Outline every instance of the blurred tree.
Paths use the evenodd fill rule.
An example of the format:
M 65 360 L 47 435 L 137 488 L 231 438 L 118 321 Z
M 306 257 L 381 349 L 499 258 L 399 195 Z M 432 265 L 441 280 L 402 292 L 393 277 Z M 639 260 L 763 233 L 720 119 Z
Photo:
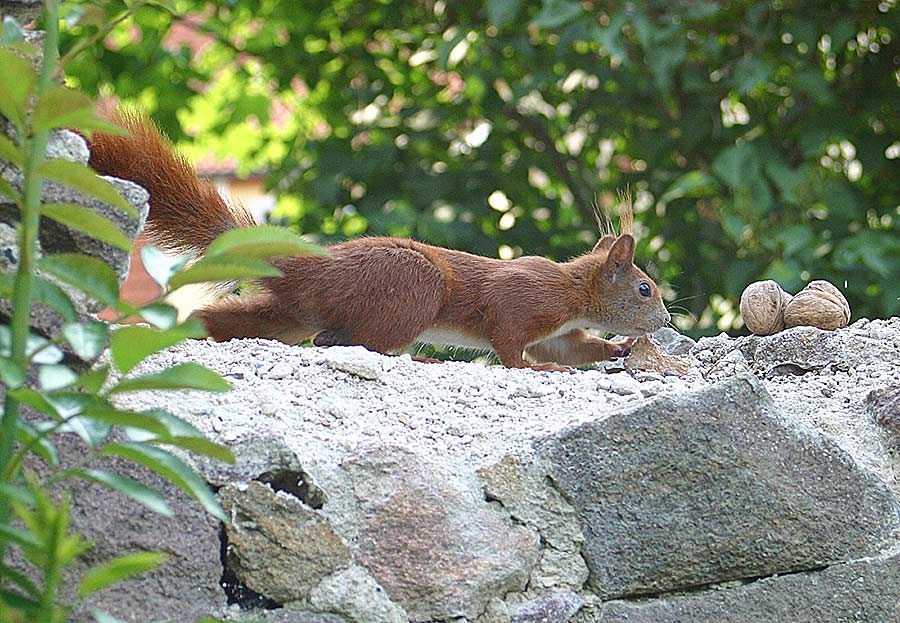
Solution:
M 680 326 L 695 335 L 740 327 L 735 301 L 749 281 L 771 277 L 793 292 L 811 278 L 827 278 L 844 289 L 857 316 L 888 316 L 900 310 L 900 15 L 896 0 L 805 2 L 801 0 L 688 1 L 494 0 L 484 2 L 349 0 L 182 2 L 129 3 L 134 18 L 124 19 L 105 42 L 70 61 L 67 72 L 83 89 L 134 101 L 149 109 L 176 140 L 192 136 L 191 149 L 237 155 L 248 169 L 268 168 L 286 221 L 327 241 L 365 234 L 401 235 L 488 255 L 539 254 L 561 259 L 583 252 L 597 236 L 590 204 L 613 205 L 616 190 L 631 186 L 636 198 L 640 258 L 690 314 L 679 319 Z M 120 17 L 126 6 L 114 0 L 99 9 L 69 4 L 73 34 Z

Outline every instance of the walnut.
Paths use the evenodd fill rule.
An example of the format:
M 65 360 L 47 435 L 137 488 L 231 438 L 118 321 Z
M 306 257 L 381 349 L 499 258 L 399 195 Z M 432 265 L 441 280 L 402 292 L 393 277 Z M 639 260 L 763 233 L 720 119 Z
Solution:
M 849 304 L 839 289 L 827 281 L 818 280 L 810 282 L 784 309 L 784 321 L 787 328 L 798 326 L 811 326 L 827 330 L 832 330 L 847 326 L 851 315 Z
M 750 331 L 757 335 L 771 335 L 785 329 L 784 310 L 791 301 L 793 297 L 782 289 L 779 284 L 771 280 L 751 283 L 742 293 L 740 303 L 740 312 L 745 324 Z

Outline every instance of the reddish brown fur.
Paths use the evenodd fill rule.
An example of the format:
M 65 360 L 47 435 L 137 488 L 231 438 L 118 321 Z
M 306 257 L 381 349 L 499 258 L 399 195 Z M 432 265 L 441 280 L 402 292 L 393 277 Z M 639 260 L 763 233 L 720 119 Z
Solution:
M 264 337 L 294 343 L 319 334 L 321 344 L 359 344 L 380 352 L 396 352 L 429 331 L 451 336 L 445 343 L 469 342 L 492 348 L 507 367 L 526 367 L 526 353 L 538 369 L 561 369 L 561 365 L 582 365 L 624 353 L 630 343 L 614 344 L 590 335 L 583 327 L 594 327 L 626 335 L 639 335 L 660 328 L 669 318 L 655 284 L 633 264 L 634 240 L 630 235 L 604 236 L 592 252 L 563 264 L 534 256 L 502 261 L 397 238 L 362 238 L 329 247 L 330 255 L 290 257 L 272 261 L 284 275 L 259 280 L 259 294 L 239 298 L 229 297 L 197 312 L 213 338 Z M 252 224 L 247 213 L 227 207 L 209 184 L 202 183 L 149 121 L 136 117 L 119 117 L 132 133 L 129 137 L 94 136 L 91 164 L 103 172 L 134 180 L 151 191 L 150 227 L 153 238 L 168 250 L 204 250 L 215 237 L 230 228 Z M 641 283 L 648 283 L 653 296 L 641 296 L 638 289 Z
M 211 182 L 200 180 L 189 162 L 174 150 L 171 144 L 151 121 L 141 114 L 112 110 L 105 113 L 115 123 L 128 131 L 129 136 L 95 133 L 90 143 L 90 166 L 100 173 L 111 175 L 135 182 L 150 192 L 151 211 L 145 229 L 145 234 L 150 242 L 166 250 L 178 253 L 205 249 L 217 236 L 236 227 L 255 225 L 252 215 L 239 207 L 227 205 Z

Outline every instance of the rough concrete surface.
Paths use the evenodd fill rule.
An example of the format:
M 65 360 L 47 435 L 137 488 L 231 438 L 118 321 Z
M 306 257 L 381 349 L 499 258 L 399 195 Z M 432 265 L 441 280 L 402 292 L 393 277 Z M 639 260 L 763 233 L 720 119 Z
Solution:
M 386 357 L 358 348 L 299 348 L 258 340 L 188 343 L 160 354 L 133 374 L 184 361 L 198 361 L 224 374 L 236 387 L 228 394 L 172 393 L 161 399 L 169 409 L 235 450 L 238 466 L 222 467 L 201 459 L 194 462 L 209 481 L 230 491 L 224 499 L 241 505 L 240 493 L 261 483 L 295 499 L 297 525 L 327 526 L 349 553 L 349 563 L 283 602 L 271 603 L 281 580 L 253 585 L 277 610 L 259 611 L 272 620 L 314 621 L 315 613 L 348 621 L 613 621 L 750 621 L 754 611 L 777 623 L 805 620 L 796 613 L 829 591 L 841 591 L 828 620 L 891 620 L 897 597 L 883 585 L 900 582 L 892 553 L 898 546 L 897 431 L 877 424 L 865 399 L 872 391 L 895 384 L 900 372 L 900 319 L 861 321 L 834 333 L 799 327 L 771 337 L 703 338 L 685 355 L 693 367 L 682 377 L 655 372 L 590 370 L 569 375 L 464 363 L 422 364 L 405 357 Z M 159 406 L 161 396 L 137 393 L 122 398 L 124 406 L 137 409 Z M 269 553 L 251 547 L 242 552 L 251 567 L 265 568 Z M 222 615 L 239 621 L 253 615 L 248 604 L 230 606 Z

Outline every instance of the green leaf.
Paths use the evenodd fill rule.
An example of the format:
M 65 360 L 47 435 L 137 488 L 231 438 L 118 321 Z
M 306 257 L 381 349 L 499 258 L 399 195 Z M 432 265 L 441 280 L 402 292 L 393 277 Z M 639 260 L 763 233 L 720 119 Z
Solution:
M 145 269 L 156 282 L 164 288 L 168 286 L 169 281 L 173 275 L 183 268 L 186 263 L 192 258 L 192 254 L 178 257 L 171 257 L 156 247 L 152 246 L 143 246 L 140 251 L 143 265 Z
M 68 418 L 65 426 L 60 429 L 61 431 L 72 432 L 78 435 L 87 444 L 92 448 L 97 448 L 107 440 L 112 430 L 112 425 L 102 421 L 100 418 L 78 416 Z
M 202 366 L 192 363 L 182 363 L 158 372 L 123 380 L 110 390 L 110 394 L 132 391 L 138 391 L 152 389 L 192 389 L 221 392 L 231 390 L 231 385 L 214 372 Z
M 521 4 L 521 0 L 492 0 L 486 3 L 486 9 L 489 20 L 499 28 L 510 23 L 515 19 L 519 12 Z
M 54 364 L 60 362 L 64 356 L 60 349 L 45 338 L 35 335 L 29 335 L 27 339 L 26 348 L 26 354 L 32 362 L 39 364 Z
M 776 232 L 776 238 L 783 246 L 783 257 L 790 257 L 798 254 L 805 249 L 812 248 L 815 236 L 808 226 L 802 225 L 794 225 L 782 229 Z
M 793 74 L 791 80 L 791 84 L 798 90 L 808 95 L 819 105 L 826 106 L 832 104 L 834 100 L 831 86 L 821 71 L 816 69 L 810 69 Z
M 71 470 L 68 474 L 106 486 L 127 496 L 148 508 L 154 512 L 167 517 L 172 517 L 172 512 L 165 499 L 161 494 L 154 490 L 133 479 L 116 473 L 99 470 L 89 470 L 85 471 Z
M 0 158 L 16 165 L 21 168 L 24 164 L 25 156 L 18 146 L 13 143 L 11 139 L 0 132 Z
M 144 412 L 152 415 L 165 426 L 170 436 L 190 437 L 205 438 L 204 434 L 193 425 L 169 412 L 161 409 L 154 409 Z
M 108 404 L 102 404 L 92 405 L 85 408 L 84 417 L 109 425 L 140 429 L 150 432 L 154 435 L 168 437 L 169 433 L 165 425 L 151 414 L 120 410 Z
M 664 193 L 659 198 L 659 203 L 665 204 L 677 199 L 684 197 L 702 197 L 714 195 L 720 187 L 714 177 L 703 171 L 695 170 L 686 173 L 674 181 Z
M 178 319 L 178 310 L 174 307 L 168 304 L 162 303 L 154 303 L 143 307 L 138 310 L 140 317 L 160 329 L 165 330 L 174 327 Z
M 765 169 L 768 176 L 774 183 L 785 201 L 790 203 L 799 204 L 800 200 L 796 193 L 797 190 L 805 180 L 805 174 L 803 170 L 792 168 L 783 161 L 779 159 L 768 159 L 765 164 Z
M 59 463 L 58 452 L 53 444 L 47 437 L 40 434 L 43 429 L 54 424 L 47 421 L 41 423 L 40 426 L 33 426 L 23 421 L 19 421 L 15 433 L 16 440 L 19 444 L 26 445 L 35 444 L 31 446 L 31 451 L 42 459 L 47 465 L 56 467 Z
M 39 551 L 43 549 L 42 545 L 30 531 L 20 528 L 5 524 L 0 524 L 0 540 L 14 543 L 26 550 Z
M 772 68 L 769 63 L 755 55 L 748 54 L 741 59 L 736 65 L 734 69 L 734 82 L 742 94 L 748 93 L 761 83 L 768 81 L 772 72 Z
M 854 16 L 848 15 L 837 21 L 830 29 L 831 41 L 832 50 L 839 54 L 846 48 L 847 42 L 851 39 L 856 37 L 858 29 L 855 24 Z
M 76 126 L 80 120 L 93 115 L 93 104 L 87 95 L 79 91 L 67 88 L 61 85 L 55 85 L 41 95 L 35 107 L 32 118 L 33 131 L 37 132 L 54 128 Z
M 544 0 L 541 12 L 531 21 L 530 26 L 553 29 L 563 25 L 571 21 L 583 13 L 583 8 L 580 2 L 573 0 Z
M 169 12 L 174 14 L 177 10 L 177 6 L 174 0 L 148 0 L 149 4 L 162 8 Z
M 11 501 L 27 506 L 33 506 L 35 502 L 34 497 L 30 490 L 24 487 L 0 482 L 0 495 L 6 496 Z
M 75 391 L 66 391 L 64 392 L 57 392 L 47 396 L 47 400 L 51 403 L 56 412 L 60 418 L 66 418 L 80 414 L 84 409 L 85 405 L 91 404 L 98 399 L 90 395 Z
M 50 392 L 55 391 L 70 386 L 78 380 L 78 375 L 67 366 L 63 365 L 44 365 L 39 367 L 38 377 L 41 388 L 45 391 Z
M 55 405 L 39 392 L 29 387 L 24 386 L 17 389 L 12 389 L 8 390 L 8 394 L 20 402 L 30 407 L 55 419 L 59 419 L 60 415 Z
M 69 322 L 75 321 L 78 317 L 78 313 L 68 295 L 60 286 L 37 274 L 33 282 L 33 300 L 46 304 L 59 314 L 63 319 Z
M 110 366 L 99 366 L 83 373 L 79 378 L 78 385 L 93 394 L 98 394 L 109 376 Z
M 215 497 L 206 484 L 197 474 L 181 461 L 171 454 L 161 449 L 137 443 L 122 443 L 106 446 L 101 450 L 101 454 L 119 456 L 142 465 L 166 478 L 187 493 L 199 501 L 208 512 L 221 521 L 227 521 L 227 517 Z
M 104 119 L 97 117 L 94 112 L 94 105 L 90 98 L 82 92 L 60 86 L 55 86 L 45 93 L 36 106 L 33 119 L 35 131 L 45 130 L 53 128 L 75 128 L 90 138 L 91 132 L 97 130 L 112 134 L 125 135 L 126 133 L 122 128 Z
M 719 152 L 712 165 L 713 172 L 722 178 L 728 186 L 735 190 L 744 185 L 748 184 L 750 180 L 754 179 L 760 175 L 760 161 L 755 147 L 751 144 L 744 144 L 729 147 Z
M 6 578 L 25 592 L 32 597 L 39 598 L 41 593 L 33 583 L 23 574 L 7 566 L 0 563 L 0 578 Z
M 34 616 L 40 605 L 39 600 L 35 600 L 25 597 L 19 592 L 4 589 L 0 587 L 0 600 L 5 605 L 13 608 L 27 615 Z M 26 617 L 25 621 L 30 621 Z
M 16 54 L 8 50 L 0 50 L 0 112 L 20 127 L 24 126 L 28 97 L 36 81 L 36 75 L 30 63 Z
M 210 457 L 222 462 L 230 464 L 235 464 L 235 458 L 232 452 L 226 447 L 215 443 L 205 438 L 192 436 L 188 437 L 170 437 L 153 440 L 153 443 L 162 443 L 175 446 L 192 452 Z
M 0 357 L 0 378 L 5 386 L 14 389 L 21 387 L 26 382 L 27 374 L 23 368 L 7 357 Z
M 725 212 L 720 215 L 722 227 L 725 232 L 733 241 L 737 242 L 741 241 L 745 223 L 736 215 L 730 212 Z
M 78 357 L 86 361 L 91 361 L 102 352 L 106 345 L 109 327 L 105 322 L 87 321 L 89 322 L 70 323 L 63 326 L 62 333 Z
M 82 164 L 60 159 L 51 159 L 43 163 L 38 170 L 38 174 L 66 185 L 76 190 L 97 198 L 106 203 L 120 208 L 131 216 L 138 217 L 137 211 L 126 201 L 110 183 L 101 178 L 90 168 Z
M 84 575 L 79 586 L 77 594 L 81 597 L 88 595 L 130 577 L 150 571 L 158 567 L 168 556 L 161 552 L 139 552 L 122 556 L 92 568 Z
M 271 277 L 280 276 L 281 272 L 270 264 L 255 259 L 243 259 L 230 256 L 219 256 L 217 257 L 205 257 L 182 272 L 177 274 L 170 280 L 169 285 L 173 289 L 192 283 L 221 282 L 254 277 Z
M 189 338 L 199 338 L 207 336 L 201 321 L 192 319 L 184 323 L 166 331 L 137 326 L 131 326 L 120 328 L 112 334 L 110 342 L 113 361 L 118 370 L 125 375 L 148 356 L 179 343 Z
M 4 196 L 16 203 L 20 203 L 22 199 L 21 194 L 8 182 L 4 178 L 0 177 L 0 195 Z
M 114 306 L 118 303 L 119 288 L 118 281 L 114 272 L 111 267 L 100 259 L 80 254 L 57 254 L 46 256 L 40 259 L 38 263 L 40 269 L 56 277 L 62 281 L 89 294 L 102 303 L 109 306 Z
M 328 254 L 323 248 L 305 240 L 296 234 L 285 228 L 267 225 L 252 227 L 243 227 L 230 230 L 220 236 L 210 244 L 204 255 L 208 258 L 224 255 L 258 259 L 268 259 L 276 257 L 312 254 Z
M 52 219 L 66 226 L 86 233 L 95 239 L 112 245 L 122 250 L 131 252 L 132 241 L 124 234 L 110 221 L 93 210 L 76 204 L 41 204 L 40 211 L 41 215 Z

